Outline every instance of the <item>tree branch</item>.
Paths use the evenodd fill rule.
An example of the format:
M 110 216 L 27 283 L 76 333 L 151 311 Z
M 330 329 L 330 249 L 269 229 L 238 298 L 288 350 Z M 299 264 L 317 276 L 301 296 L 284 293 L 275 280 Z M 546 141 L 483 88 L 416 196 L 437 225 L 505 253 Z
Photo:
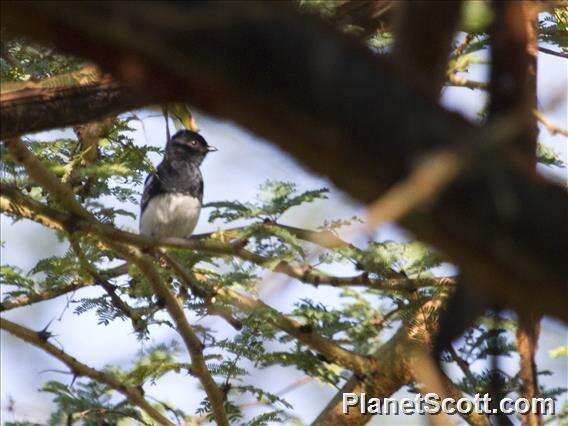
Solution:
M 544 53 L 560 57 L 566 59 L 568 59 L 568 53 L 567 53 L 561 51 L 557 51 L 543 47 L 544 46 L 540 46 L 539 45 L 538 50 Z
M 40 292 L 27 295 L 22 295 L 15 298 L 5 298 L 0 304 L 0 312 L 7 311 L 16 308 L 30 305 L 39 302 L 53 299 L 66 294 L 73 292 L 82 288 L 100 284 L 98 282 L 91 280 L 86 280 L 78 278 L 78 279 L 67 285 L 54 288 L 49 288 Z M 100 277 L 105 280 L 117 277 L 124 273 L 121 268 L 111 268 L 99 272 Z M 1 199 L 0 202 L 0 210 L 4 211 L 1 207 Z
M 400 2 L 397 9 L 397 24 L 393 56 L 403 75 L 407 75 L 414 83 L 417 89 L 432 99 L 437 100 L 446 78 L 446 70 L 451 47 L 461 13 L 462 1 L 431 1 L 407 2 Z
M 441 277 L 437 278 L 427 277 L 412 279 L 405 277 L 382 279 L 370 279 L 366 273 L 348 277 L 332 276 L 316 268 L 306 265 L 294 265 L 283 261 L 275 264 L 274 260 L 256 254 L 244 249 L 241 245 L 228 242 L 225 237 L 230 238 L 237 230 L 222 231 L 217 233 L 197 235 L 187 239 L 183 238 L 171 238 L 159 240 L 149 237 L 120 230 L 110 225 L 88 220 L 78 219 L 37 202 L 22 194 L 13 187 L 5 186 L 0 201 L 0 210 L 6 213 L 32 220 L 54 229 L 65 230 L 72 222 L 72 230 L 86 232 L 92 235 L 103 235 L 145 249 L 170 248 L 195 250 L 213 255 L 224 256 L 234 256 L 262 267 L 287 275 L 304 283 L 315 285 L 329 285 L 337 287 L 356 286 L 363 286 L 385 291 L 396 292 L 408 295 L 423 287 L 438 286 L 452 286 L 456 283 L 453 277 Z M 355 255 L 362 256 L 360 251 Z M 395 275 L 394 271 L 388 274 Z M 302 230 L 307 233 L 313 232 Z
M 469 365 L 467 361 L 460 356 L 456 351 L 452 343 L 448 347 L 449 352 L 452 358 L 456 363 L 472 386 L 476 383 L 475 379 Z
M 430 331 L 432 319 L 424 315 L 422 310 L 418 310 L 418 314 L 415 319 L 403 324 L 393 337 L 383 344 L 371 357 L 380 361 L 376 369 L 370 378 L 364 379 L 353 376 L 326 406 L 312 424 L 317 426 L 334 425 L 364 425 L 370 420 L 370 416 L 362 414 L 358 408 L 351 409 L 346 415 L 342 413 L 342 394 L 346 392 L 360 393 L 365 392 L 374 397 L 387 398 L 403 386 L 419 380 L 416 376 L 416 372 L 424 368 L 423 362 L 423 354 L 429 350 L 427 341 L 431 340 Z M 489 421 L 485 415 L 473 413 L 462 417 L 468 424 L 479 426 L 489 426 Z M 457 399 L 463 396 L 462 392 L 444 375 L 444 392 L 448 395 Z M 427 305 L 432 306 L 432 302 L 428 300 Z
M 358 377 L 352 376 L 341 388 L 324 408 L 312 423 L 312 426 L 358 426 L 366 424 L 370 419 L 369 415 L 360 414 L 360 410 L 350 410 L 344 415 L 342 408 L 343 393 L 353 393 L 360 394 L 366 391 L 364 384 Z M 381 397 L 381 395 L 374 396 L 372 397 Z M 388 395 L 383 396 L 387 397 Z
M 531 315 L 526 313 L 519 318 L 519 323 L 517 331 L 517 346 L 520 357 L 520 370 L 519 374 L 521 381 L 520 395 L 531 402 L 540 395 L 538 382 L 537 367 L 535 362 L 535 358 L 538 346 L 538 340 L 540 332 L 540 325 L 541 317 L 537 315 Z M 542 413 L 528 413 L 522 416 L 522 426 L 542 426 L 543 422 Z
M 243 311 L 251 314 L 257 311 L 263 311 L 271 313 L 268 317 L 272 319 L 276 327 L 296 337 L 305 344 L 323 355 L 339 364 L 356 371 L 361 375 L 370 368 L 368 359 L 342 348 L 310 331 L 306 331 L 302 325 L 291 319 L 284 317 L 272 308 L 258 300 L 252 299 L 231 289 L 215 289 L 208 287 L 204 279 L 198 280 L 195 275 L 187 271 L 169 256 L 165 256 L 176 273 L 188 287 L 195 291 L 201 297 L 213 297 L 225 299 L 227 303 L 236 306 Z M 11 190 L 2 195 L 12 201 L 19 198 Z M 62 217 L 57 218 L 54 212 L 49 218 L 56 217 L 62 224 L 67 221 Z M 123 250 L 112 247 L 128 258 Z M 50 209 L 44 206 L 41 210 L 45 213 Z M 2 210 L 10 208 L 2 204 Z M 123 272 L 121 268 L 116 268 L 118 273 Z M 25 196 L 20 194 L 19 201 Z M 94 230 L 93 235 L 100 235 Z M 125 243 L 132 243 L 128 239 Z M 30 200 L 26 200 L 29 205 Z M 12 208 L 12 212 L 17 210 Z M 201 282 L 197 288 L 196 285 Z
M 506 2 L 492 1 L 492 7 L 496 18 L 490 31 L 491 43 L 491 76 L 489 86 L 490 101 L 489 106 L 489 120 L 495 120 L 501 115 L 516 110 L 523 119 L 523 130 L 511 145 L 512 155 L 517 155 L 526 165 L 528 170 L 536 175 L 538 129 L 535 114 L 537 103 L 537 64 L 538 42 L 537 33 L 539 6 L 529 2 Z M 524 348 L 518 347 L 521 358 L 521 373 L 523 381 L 522 387 L 528 398 L 536 396 L 538 389 L 536 370 L 534 363 L 534 353 L 538 337 L 540 317 L 529 307 L 517 311 L 520 321 L 517 337 L 520 344 L 524 344 Z M 491 380 L 490 388 L 493 401 L 496 405 L 504 395 L 503 386 L 496 377 Z M 533 426 L 542 425 L 542 417 L 539 413 L 523 417 L 523 424 Z M 512 424 L 506 415 L 498 412 L 496 420 L 500 424 Z M 498 358 L 494 358 L 493 365 L 495 371 L 498 367 Z
M 178 262 L 168 255 L 167 260 L 172 268 L 188 287 L 193 289 L 199 296 L 214 297 L 234 306 L 250 315 L 257 313 L 265 314 L 267 321 L 277 328 L 295 337 L 313 350 L 325 356 L 328 362 L 334 362 L 363 376 L 373 369 L 374 365 L 373 361 L 369 358 L 348 350 L 344 349 L 331 340 L 323 337 L 308 329 L 298 322 L 283 315 L 260 300 L 252 298 L 227 287 L 213 287 L 207 283 L 207 278 L 193 273 L 186 269 Z
M 221 296 L 227 298 L 227 302 L 250 314 L 257 310 L 266 310 L 280 318 L 274 323 L 277 327 L 297 337 L 313 349 L 326 355 L 329 359 L 340 360 L 339 364 L 349 366 L 360 365 L 368 360 L 353 361 L 354 354 L 339 347 L 312 333 L 306 333 L 300 324 L 279 314 L 271 308 L 260 301 L 255 300 L 229 289 L 216 290 L 205 286 L 205 280 L 198 288 L 195 284 L 200 281 L 193 275 L 186 271 L 168 255 L 166 259 L 170 262 L 176 273 L 184 281 L 187 286 L 193 290 L 201 297 L 217 297 Z M 0 203 L 1 211 L 14 213 L 24 209 L 14 207 L 14 203 L 21 203 L 34 212 L 38 211 L 47 216 L 49 220 L 56 223 L 59 229 L 64 229 L 64 225 L 69 219 L 67 215 L 59 213 L 30 199 L 14 191 L 9 189 L 3 193 Z M 122 239 L 124 231 L 116 230 L 118 235 L 115 235 L 115 242 L 119 241 L 128 244 L 134 244 L 138 235 L 132 234 L 132 241 L 129 237 Z M 90 225 L 91 235 L 109 238 L 106 231 L 101 234 L 97 233 L 98 227 Z M 60 289 L 53 297 L 60 295 L 73 290 L 74 286 L 67 286 Z M 151 248 L 168 247 L 157 242 L 155 245 L 141 244 L 145 248 Z M 27 304 L 23 302 L 19 303 L 11 302 L 9 309 Z M 192 240 L 176 239 L 173 247 L 180 248 L 177 244 L 187 240 L 190 244 Z M 79 221 L 75 223 L 75 230 L 85 228 L 80 224 L 85 221 Z M 124 272 L 122 267 L 118 267 L 112 272 L 120 274 Z M 426 278 L 417 282 L 426 284 L 430 280 Z M 50 293 L 44 295 L 41 300 L 49 298 Z M 124 255 L 124 251 L 113 247 L 117 251 Z M 357 367 L 357 371 L 364 371 L 362 367 Z M 437 282 L 443 282 L 447 280 L 433 280 Z M 31 214 L 28 218 L 38 217 Z M 213 312 L 218 316 L 222 312 Z M 451 285 L 452 279 L 446 281 Z M 201 237 L 196 239 L 201 242 Z M 193 250 L 197 247 L 190 246 Z M 3 306 L 9 306 L 7 302 Z
M 139 332 L 143 330 L 145 326 L 141 322 L 141 317 L 139 313 L 122 300 L 116 292 L 116 287 L 107 280 L 89 261 L 84 252 L 81 248 L 80 244 L 75 235 L 71 234 L 69 237 L 70 244 L 77 257 L 82 268 L 94 279 L 96 283 L 102 287 L 109 296 L 112 304 L 121 312 L 130 319 L 133 327 L 135 331 Z
M 224 288 L 215 289 L 208 286 L 204 277 L 200 280 L 193 274 L 186 270 L 169 256 L 165 256 L 178 276 L 183 280 L 185 284 L 201 297 L 214 297 L 221 299 L 247 313 L 251 314 L 257 311 L 269 312 L 268 318 L 272 318 L 276 327 L 296 337 L 305 344 L 328 358 L 347 368 L 353 369 L 362 375 L 369 370 L 369 360 L 352 352 L 348 351 L 321 337 L 312 332 L 307 332 L 301 324 L 280 314 L 270 307 L 259 300 L 253 299 L 233 290 Z M 48 212 L 51 208 L 41 205 L 37 209 L 48 215 L 50 219 L 54 218 L 63 225 L 68 219 L 62 214 L 58 217 L 56 212 Z M 14 192 L 9 190 L 3 193 L 3 199 L 23 201 L 29 205 L 32 201 L 24 200 L 24 195 L 14 196 Z M 115 244 L 119 241 L 126 244 L 134 244 L 129 238 L 122 239 L 123 231 L 117 231 L 113 240 Z M 106 231 L 101 234 L 97 232 L 101 228 L 97 226 L 90 226 L 91 234 L 108 239 L 109 235 Z M 121 248 L 112 247 L 125 257 L 130 260 L 130 255 Z M 75 230 L 83 228 L 80 224 L 85 221 L 75 223 Z M 10 209 L 10 206 L 2 205 L 2 210 Z M 132 234 L 133 240 L 139 236 Z M 144 244 L 144 248 L 153 247 Z M 130 246 L 130 250 L 135 250 L 134 246 Z M 117 268 L 117 272 L 122 272 L 121 268 Z M 12 212 L 18 210 L 12 208 Z M 200 286 L 196 287 L 199 282 Z M 192 240 L 184 240 L 190 242 Z
M 165 301 L 166 308 L 174 321 L 177 330 L 185 344 L 191 357 L 193 370 L 201 382 L 210 401 L 217 424 L 222 425 L 229 425 L 224 408 L 224 395 L 215 382 L 206 366 L 203 354 L 203 345 L 189 324 L 179 301 L 163 281 L 153 265 L 151 260 L 136 247 L 131 245 L 117 243 L 115 238 L 107 234 L 98 234 L 109 247 L 115 250 L 126 259 L 136 265 L 148 279 L 157 295 Z M 45 188 L 55 199 L 59 203 L 71 212 L 74 216 L 92 224 L 97 229 L 103 229 L 107 227 L 97 221 L 92 214 L 85 209 L 76 201 L 72 192 L 69 187 L 57 179 L 55 175 L 43 167 L 40 161 L 17 139 L 12 139 L 6 142 L 7 147 L 14 159 L 22 164 L 32 179 Z
M 551 135 L 561 134 L 562 135 L 568 137 L 568 130 L 557 126 L 553 123 L 542 113 L 535 109 L 533 113 L 539 122 L 543 124 Z
M 116 122 L 116 116 L 109 116 L 103 119 L 75 126 L 74 130 L 79 142 L 77 151 L 71 161 L 72 165 L 71 169 L 65 175 L 63 181 L 72 187 L 74 192 L 78 194 L 83 200 L 88 197 L 96 180 L 94 176 L 87 176 L 83 183 L 77 175 L 79 169 L 83 167 L 87 167 L 93 164 L 100 158 L 99 143 L 103 138 L 107 137 Z
M 129 387 L 112 377 L 104 373 L 94 369 L 80 362 L 76 359 L 50 343 L 43 337 L 40 332 L 36 332 L 14 323 L 4 318 L 0 318 L 0 328 L 48 353 L 68 366 L 75 375 L 85 376 L 104 384 L 123 395 L 134 405 L 145 411 L 149 416 L 160 424 L 165 425 L 174 425 L 171 421 L 146 401 L 140 391 L 137 389 Z
M 53 128 L 53 123 L 57 123 L 57 128 L 80 124 L 106 116 L 120 113 L 160 101 L 166 101 L 167 97 L 151 91 L 144 94 L 120 84 L 107 74 L 102 74 L 92 67 L 86 67 L 78 71 L 66 75 L 58 76 L 38 82 L 24 83 L 3 83 L 0 95 L 0 105 L 2 124 L 0 135 L 1 140 L 24 134 L 36 132 Z
M 157 295 L 165 302 L 166 307 L 176 326 L 177 331 L 183 339 L 191 358 L 192 370 L 199 379 L 203 386 L 211 404 L 214 417 L 218 425 L 229 425 L 224 406 L 224 400 L 225 396 L 220 388 L 216 384 L 207 367 L 203 354 L 204 347 L 202 343 L 191 326 L 188 322 L 180 302 L 173 293 L 163 281 L 154 266 L 150 258 L 142 253 L 137 247 L 124 245 L 112 244 L 108 244 L 126 259 L 135 264 L 146 277 L 149 281 Z
M 488 90 L 488 83 L 470 80 L 466 79 L 455 74 L 451 73 L 447 77 L 449 85 L 452 86 L 463 87 L 471 89 Z
M 515 111 L 520 115 L 523 130 L 512 144 L 516 150 L 524 154 L 524 158 L 529 161 L 534 174 L 536 165 L 536 146 L 538 130 L 533 115 L 537 103 L 536 84 L 538 41 L 536 31 L 536 19 L 538 12 L 539 5 L 523 2 L 503 2 L 493 1 L 493 7 L 496 18 L 490 31 L 491 41 L 491 73 L 489 85 L 490 98 L 489 109 L 489 116 L 491 120 L 497 119 L 500 115 Z
M 60 181 L 56 175 L 46 170 L 41 162 L 22 142 L 19 138 L 13 138 L 3 141 L 6 147 L 13 160 L 23 165 L 30 178 L 45 188 L 61 205 L 61 206 L 73 216 L 89 220 L 95 220 L 92 214 L 85 209 L 74 197 L 72 190 L 66 185 Z
M 9 31 L 30 34 L 55 43 L 68 51 L 90 56 L 113 72 L 116 77 L 144 90 L 153 85 L 168 89 L 206 111 L 233 119 L 269 138 L 315 172 L 329 177 L 334 184 L 365 204 L 373 201 L 387 188 L 406 174 L 424 154 L 434 149 L 459 145 L 474 146 L 478 141 L 495 138 L 488 130 L 475 128 L 464 120 L 434 105 L 433 101 L 419 97 L 379 58 L 347 36 L 285 6 L 253 2 L 243 3 L 207 3 L 199 6 L 176 3 L 144 4 L 134 13 L 122 3 L 81 2 L 74 5 L 37 2 L 4 2 L 3 23 Z M 475 285 L 484 292 L 520 310 L 530 301 L 537 310 L 566 319 L 566 305 L 556 296 L 564 287 L 568 267 L 562 254 L 568 251 L 568 196 L 564 189 L 530 173 L 511 159 L 509 151 L 498 149 L 482 155 L 428 207 L 401 219 L 400 223 L 419 237 L 441 249 L 456 263 L 472 272 Z M 111 17 L 114 25 L 100 25 Z M 182 23 L 165 27 L 162 22 Z M 513 290 L 503 282 L 515 282 Z M 380 142 L 388 134 L 388 143 Z M 251 51 L 250 46 L 262 46 Z
M 49 300 L 85 287 L 91 286 L 95 284 L 93 281 L 77 280 L 68 285 L 46 290 L 41 292 L 28 295 L 22 295 L 15 298 L 5 298 L 0 304 L 0 312 L 7 311 L 16 308 L 33 304 L 39 302 Z
M 450 86 L 465 87 L 474 90 L 474 89 L 485 90 L 489 90 L 489 85 L 488 83 L 469 80 L 461 77 L 451 73 L 448 77 L 448 82 Z M 551 122 L 545 115 L 536 109 L 532 111 L 533 114 L 540 123 L 544 125 L 548 132 L 553 136 L 559 134 L 568 137 L 568 130 L 560 127 Z

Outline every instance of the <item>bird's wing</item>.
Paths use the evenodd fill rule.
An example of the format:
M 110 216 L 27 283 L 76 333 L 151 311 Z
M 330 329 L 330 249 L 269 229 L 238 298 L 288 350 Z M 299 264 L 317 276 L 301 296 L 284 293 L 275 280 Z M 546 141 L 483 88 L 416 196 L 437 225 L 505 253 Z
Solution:
M 159 192 L 160 186 L 160 182 L 159 177 L 154 173 L 150 173 L 147 177 L 145 181 L 143 194 L 141 200 L 141 212 L 144 212 L 147 206 L 150 199 Z

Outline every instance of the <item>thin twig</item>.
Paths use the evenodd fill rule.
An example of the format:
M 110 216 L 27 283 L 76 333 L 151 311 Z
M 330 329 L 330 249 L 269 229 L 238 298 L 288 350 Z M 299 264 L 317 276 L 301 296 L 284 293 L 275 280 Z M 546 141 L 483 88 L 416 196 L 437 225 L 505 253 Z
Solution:
M 104 232 L 100 232 L 96 234 L 103 240 L 105 244 L 119 253 L 127 260 L 135 264 L 148 279 L 154 290 L 164 301 L 168 312 L 176 325 L 176 329 L 182 338 L 189 352 L 194 370 L 201 382 L 210 401 L 217 424 L 224 426 L 229 424 L 225 411 L 223 394 L 215 382 L 207 368 L 203 355 L 203 345 L 188 322 L 179 301 L 164 282 L 155 268 L 150 258 L 142 253 L 138 247 L 132 245 L 117 243 L 116 237 Z M 110 229 L 100 222 L 79 203 L 75 199 L 69 187 L 63 183 L 51 172 L 44 167 L 38 158 L 23 145 L 19 139 L 11 139 L 5 142 L 8 149 L 15 160 L 23 165 L 31 178 L 46 189 L 59 203 L 73 214 L 73 223 L 61 226 L 71 232 L 76 228 L 79 218 L 88 223 L 98 230 Z
M 26 295 L 22 295 L 14 298 L 6 297 L 0 304 L 0 312 L 9 310 L 56 298 L 83 288 L 98 285 L 100 284 L 93 280 L 87 280 L 80 278 L 78 278 L 69 284 L 53 288 L 49 288 L 43 291 Z M 123 271 L 123 267 L 128 266 L 126 263 L 117 267 L 99 271 L 100 276 L 106 280 L 122 275 L 128 271 Z
M 123 395 L 134 405 L 139 407 L 160 424 L 165 425 L 173 425 L 173 423 L 146 401 L 138 389 L 126 386 L 121 382 L 105 373 L 94 369 L 82 363 L 59 348 L 53 345 L 43 338 L 41 334 L 0 317 L 0 328 L 6 330 L 11 334 L 41 349 L 50 354 L 68 366 L 75 375 L 84 376 L 105 384 Z
M 470 33 L 468 33 L 462 42 L 458 44 L 452 53 L 453 57 L 458 57 L 462 55 L 467 47 L 469 46 L 475 37 L 475 35 Z
M 380 290 L 407 293 L 414 293 L 418 288 L 443 285 L 453 285 L 452 277 L 411 279 L 404 276 L 382 279 L 372 279 L 365 273 L 358 275 L 346 277 L 333 276 L 309 265 L 294 265 L 285 261 L 275 263 L 273 259 L 264 257 L 249 251 L 241 246 L 226 242 L 222 239 L 212 238 L 206 239 L 199 235 L 187 239 L 183 238 L 172 238 L 157 240 L 150 237 L 131 233 L 118 229 L 111 225 L 91 220 L 76 219 L 71 216 L 48 207 L 26 196 L 13 188 L 6 186 L 0 198 L 0 211 L 31 219 L 51 228 L 63 230 L 72 219 L 74 230 L 102 236 L 133 245 L 143 249 L 171 248 L 197 250 L 208 254 L 220 256 L 234 256 L 262 267 L 271 268 L 276 272 L 282 273 L 307 284 L 318 285 L 329 285 L 337 287 L 354 286 L 363 286 Z M 385 272 L 393 275 L 395 272 Z
M 559 57 L 566 59 L 568 59 L 568 53 L 566 53 L 561 51 L 557 51 L 540 46 L 539 45 L 538 50 L 541 52 L 545 53 Z
M 542 123 L 551 135 L 561 134 L 562 135 L 568 137 L 568 130 L 557 126 L 550 121 L 545 115 L 538 111 L 539 110 L 534 109 L 533 112 L 534 115 L 540 123 Z
M 455 349 L 452 344 L 448 345 L 448 349 L 452 358 L 457 364 L 464 374 L 465 376 L 472 386 L 476 383 L 475 377 L 473 375 L 469 366 L 468 362 L 459 355 Z
M 188 270 L 169 256 L 168 261 L 179 278 L 189 287 L 202 296 L 218 298 L 248 314 L 257 314 L 266 313 L 267 322 L 293 336 L 310 348 L 326 357 L 327 359 L 356 372 L 361 375 L 367 374 L 373 367 L 373 361 L 366 357 L 341 347 L 331 340 L 321 336 L 309 328 L 290 318 L 285 316 L 260 300 L 248 296 L 227 287 L 221 287 L 215 288 L 208 282 L 206 277 Z
M 80 246 L 80 243 L 75 235 L 71 234 L 69 240 L 72 248 L 79 260 L 81 267 L 94 279 L 96 283 L 102 287 L 109 296 L 112 304 L 123 314 L 130 319 L 133 327 L 138 332 L 144 331 L 144 327 L 141 321 L 141 317 L 139 313 L 122 300 L 116 292 L 116 287 L 112 284 L 93 266 Z
M 448 85 L 452 86 L 463 87 L 471 89 L 486 90 L 488 89 L 488 83 L 470 80 L 459 76 L 453 73 L 452 73 L 447 76 L 447 81 Z

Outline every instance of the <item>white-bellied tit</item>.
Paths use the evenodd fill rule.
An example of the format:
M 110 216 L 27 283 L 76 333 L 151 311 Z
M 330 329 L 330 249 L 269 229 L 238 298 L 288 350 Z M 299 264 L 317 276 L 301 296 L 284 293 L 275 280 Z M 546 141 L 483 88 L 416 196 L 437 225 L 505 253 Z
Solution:
M 188 130 L 180 130 L 167 142 L 163 161 L 158 165 L 156 173 L 150 173 L 146 179 L 141 202 L 140 233 L 157 238 L 182 237 L 190 237 L 195 228 L 201 209 L 203 194 L 203 178 L 199 167 L 208 153 L 218 149 L 209 145 L 201 134 Z

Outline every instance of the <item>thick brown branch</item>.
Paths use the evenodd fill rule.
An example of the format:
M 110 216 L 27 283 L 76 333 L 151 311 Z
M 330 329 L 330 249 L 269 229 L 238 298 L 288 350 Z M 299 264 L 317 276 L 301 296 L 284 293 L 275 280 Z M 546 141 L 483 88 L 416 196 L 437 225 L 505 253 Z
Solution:
M 538 49 L 537 26 L 538 5 L 530 2 L 507 2 L 493 1 L 492 4 L 495 15 L 495 20 L 491 29 L 491 77 L 489 87 L 490 100 L 489 109 L 489 120 L 494 120 L 501 115 L 516 110 L 523 119 L 522 124 L 523 130 L 510 146 L 514 154 L 521 154 L 520 159 L 527 165 L 527 170 L 535 174 L 537 159 L 536 155 L 538 128 L 534 112 L 537 104 L 537 53 Z M 533 311 L 532 306 L 519 310 L 519 329 L 517 334 L 521 364 L 522 391 L 527 398 L 535 397 L 538 392 L 538 383 L 534 358 L 538 336 L 540 316 Z M 533 426 L 542 425 L 542 416 L 538 414 L 523 415 L 523 424 Z M 497 379 L 491 382 L 491 393 L 494 401 L 499 399 L 498 395 L 503 394 L 502 385 Z M 497 419 L 507 423 L 507 418 L 500 414 Z M 496 358 L 494 366 L 499 364 Z
M 435 326 L 433 319 L 430 315 L 431 308 L 439 308 L 440 300 L 428 301 L 423 305 L 424 309 L 419 309 L 414 319 L 403 324 L 393 337 L 380 347 L 372 356 L 375 359 L 379 360 L 376 370 L 368 377 L 364 379 L 352 377 L 328 404 L 314 422 L 314 425 L 364 425 L 370 420 L 370 416 L 361 414 L 359 407 L 352 407 L 346 416 L 342 412 L 342 393 L 347 392 L 359 393 L 364 392 L 373 397 L 383 398 L 388 397 L 405 385 L 420 381 L 417 375 L 426 367 L 423 363 L 425 353 L 429 352 L 429 342 L 432 338 L 431 334 Z M 462 392 L 443 374 L 443 391 L 446 395 L 458 399 L 464 396 Z M 489 422 L 486 416 L 479 414 L 473 413 L 462 417 L 468 424 L 479 426 L 489 426 Z
M 521 384 L 520 395 L 530 401 L 539 396 L 539 389 L 536 363 L 535 358 L 538 346 L 538 340 L 540 332 L 540 325 L 541 317 L 537 315 L 533 315 L 526 313 L 519 318 L 519 323 L 517 331 L 517 346 L 520 357 L 520 370 L 519 375 L 521 379 Z M 542 413 L 529 413 L 526 415 L 522 416 L 522 426 L 542 426 L 543 422 Z
M 189 4 L 183 3 L 145 3 L 138 5 L 136 14 L 123 3 L 82 2 L 78 3 L 4 2 L 3 24 L 12 32 L 32 34 L 77 54 L 88 55 L 109 69 L 119 78 L 145 90 L 153 85 L 169 89 L 208 112 L 231 118 L 269 138 L 315 172 L 328 176 L 336 186 L 365 203 L 373 201 L 387 188 L 410 171 L 417 160 L 433 149 L 461 144 L 477 145 L 480 140 L 495 139 L 491 133 L 473 127 L 457 116 L 435 106 L 433 101 L 419 97 L 381 59 L 346 36 L 285 6 L 258 2 Z M 563 189 L 534 175 L 512 161 L 508 150 L 497 150 L 480 156 L 431 206 L 409 215 L 399 222 L 420 237 L 438 247 L 456 263 L 472 272 L 475 284 L 484 292 L 522 310 L 529 300 L 537 310 L 566 319 L 566 305 L 556 295 L 565 288 L 568 267 L 562 254 L 568 251 L 568 196 Z M 513 292 L 504 282 L 515 282 Z
M 451 47 L 457 27 L 462 5 L 461 1 L 430 1 L 413 2 L 407 1 L 400 2 L 397 12 L 397 26 L 393 56 L 402 73 L 408 76 L 419 90 L 435 100 L 439 95 L 446 77 L 446 70 Z
M 106 385 L 125 396 L 131 403 L 145 411 L 149 416 L 160 424 L 165 425 L 175 425 L 155 408 L 146 401 L 139 390 L 129 387 L 112 377 L 100 371 L 94 369 L 82 363 L 59 348 L 53 345 L 43 338 L 41 334 L 14 323 L 4 318 L 0 318 L 0 328 L 21 339 L 43 350 L 56 358 L 68 366 L 75 375 L 88 377 Z
M 369 415 L 360 414 L 360 410 L 354 409 L 349 410 L 347 414 L 343 413 L 342 407 L 343 393 L 353 393 L 360 394 L 366 391 L 365 387 L 362 381 L 353 375 L 341 388 L 325 407 L 318 416 L 312 423 L 313 426 L 356 426 L 365 425 L 370 419 Z M 387 397 L 403 385 L 402 382 L 398 388 L 385 395 L 373 395 L 373 397 Z
M 143 94 L 130 88 L 121 85 L 108 75 L 93 73 L 89 67 L 89 71 L 82 70 L 69 74 L 67 79 L 60 75 L 55 82 L 47 80 L 42 83 L 9 84 L 3 85 L 0 95 L 1 125 L 0 138 L 5 139 L 25 134 L 53 128 L 54 122 L 59 128 L 83 123 L 109 115 L 116 114 L 168 99 L 152 91 Z M 62 85 L 62 81 L 70 80 L 69 85 Z
M 513 141 L 515 148 L 524 153 L 526 158 L 534 166 L 536 162 L 536 143 L 538 131 L 533 114 L 537 102 L 536 85 L 537 49 L 536 18 L 539 6 L 530 2 L 507 2 L 493 1 L 493 8 L 496 16 L 490 33 L 491 39 L 491 76 L 489 86 L 490 97 L 489 112 L 490 119 L 494 119 L 505 113 L 516 111 L 522 115 L 520 123 L 524 128 L 517 140 Z

